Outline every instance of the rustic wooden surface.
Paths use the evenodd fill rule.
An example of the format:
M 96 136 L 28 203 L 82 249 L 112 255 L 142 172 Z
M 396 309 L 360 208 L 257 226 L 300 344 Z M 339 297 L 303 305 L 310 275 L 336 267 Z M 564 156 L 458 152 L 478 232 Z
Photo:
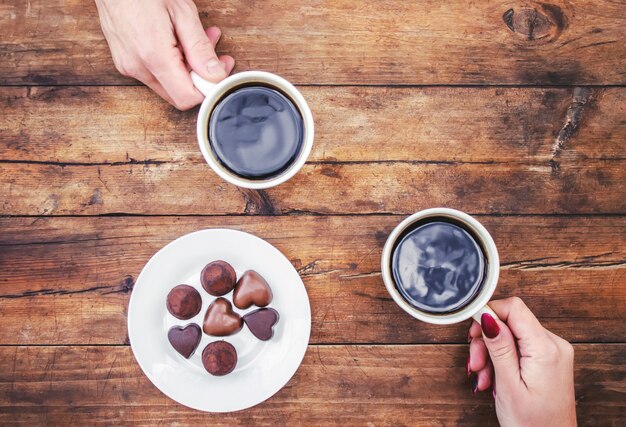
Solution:
M 266 1 L 197 1 L 203 22 L 223 28 L 219 51 L 235 56 L 238 70 L 259 69 L 277 72 L 300 86 L 316 117 L 316 141 L 309 162 L 293 180 L 270 191 L 241 191 L 219 180 L 204 163 L 195 142 L 195 112 L 177 112 L 145 88 L 115 71 L 91 0 L 0 1 L 0 319 L 0 424 L 210 424 L 413 425 L 496 425 L 492 401 L 487 395 L 471 396 L 464 372 L 467 350 L 464 340 L 467 324 L 439 328 L 414 321 L 391 302 L 380 279 L 380 253 L 388 232 L 407 214 L 436 204 L 459 208 L 476 215 L 493 234 L 503 260 L 497 296 L 520 295 L 549 329 L 575 343 L 577 407 L 580 425 L 623 425 L 626 415 L 626 193 L 626 5 L 625 1 L 552 2 L 445 2 Z M 152 254 L 169 241 L 185 233 L 208 227 L 229 227 L 254 233 L 280 248 L 302 275 L 313 308 L 311 343 L 301 369 L 280 393 L 256 408 L 234 414 L 213 416 L 183 408 L 157 391 L 142 374 L 127 344 L 126 309 L 136 276 Z
M 126 340 L 126 308 L 134 280 L 148 258 L 168 242 L 183 234 L 207 227 L 225 227 L 243 230 L 267 239 L 285 254 L 302 274 L 311 302 L 312 312 L 312 343 L 422 343 L 463 342 L 466 325 L 443 327 L 417 324 L 391 301 L 380 279 L 380 256 L 386 236 L 402 216 L 364 216 L 196 217 L 161 217 L 6 218 L 0 221 L 1 264 L 12 267 L 0 270 L 0 283 L 7 283 L 0 298 L 3 319 L 10 319 L 0 331 L 0 344 L 76 344 L 86 340 L 91 344 L 124 344 Z M 608 217 L 599 222 L 597 217 L 507 217 L 480 216 L 479 218 L 492 233 L 501 254 L 501 285 L 496 292 L 498 296 L 523 295 L 528 304 L 551 330 L 574 342 L 626 341 L 622 319 L 626 318 L 626 287 L 626 217 Z M 582 297 L 591 289 L 598 291 L 591 300 Z M 579 323 L 587 320 L 584 329 Z
M 470 88 L 448 87 L 339 87 L 317 86 L 300 88 L 315 115 L 316 137 L 310 160 L 314 162 L 416 161 L 474 163 L 518 163 L 540 166 L 548 166 L 553 158 L 572 161 L 595 160 L 624 160 L 623 142 L 626 137 L 626 117 L 625 88 L 534 88 L 486 87 Z M 0 158 L 62 165 L 73 164 L 179 163 L 202 164 L 202 160 L 193 131 L 196 115 L 176 111 L 143 87 L 64 87 L 38 87 L 0 87 L 0 101 L 4 106 L 0 150 Z M 567 117 L 581 98 L 585 100 L 584 113 L 575 121 L 576 131 L 563 139 L 561 148 L 555 152 L 554 145 L 559 133 L 570 123 Z M 63 123 L 63 127 L 50 126 L 51 123 Z
M 520 84 L 524 85 L 543 84 L 626 84 L 623 47 L 626 42 L 626 16 L 623 1 L 599 0 L 572 3 L 564 0 L 553 0 L 549 3 L 487 0 L 473 3 L 461 0 L 448 1 L 444 8 L 439 0 L 367 2 L 348 0 L 328 0 L 309 2 L 275 0 L 251 3 L 247 0 L 229 0 L 218 2 L 199 0 L 197 4 L 204 23 L 219 25 L 225 32 L 219 51 L 231 53 L 238 61 L 238 69 L 262 69 L 278 73 L 299 84 Z M 26 4 L 18 0 L 10 0 L 0 3 L 0 15 L 4 21 L 0 67 L 0 82 L 10 84 L 115 84 L 132 82 L 116 73 L 100 31 L 95 8 L 90 0 L 31 0 Z M 534 12 L 535 18 L 532 30 L 527 23 Z
M 27 425 L 44 421 L 54 424 L 67 424 L 69 406 L 73 425 L 110 424 L 113 419 L 150 425 L 178 425 L 181 421 L 198 424 L 223 425 L 243 424 L 282 425 L 338 425 L 371 423 L 377 425 L 454 425 L 458 424 L 497 425 L 492 398 L 487 394 L 472 396 L 468 391 L 463 367 L 467 357 L 467 345 L 402 346 L 322 345 L 310 347 L 296 376 L 276 396 L 260 406 L 239 413 L 210 415 L 184 408 L 161 394 L 142 373 L 127 346 L 0 347 L 0 362 L 4 368 L 0 373 L 0 423 L 15 420 Z M 609 346 L 575 345 L 578 364 L 575 373 L 580 425 L 620 425 L 626 415 L 623 400 L 626 378 L 626 344 Z

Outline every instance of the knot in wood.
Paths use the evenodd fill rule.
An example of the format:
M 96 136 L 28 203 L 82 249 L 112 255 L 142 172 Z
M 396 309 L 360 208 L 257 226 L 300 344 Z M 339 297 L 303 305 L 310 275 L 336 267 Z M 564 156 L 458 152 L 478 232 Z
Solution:
M 510 30 L 528 40 L 535 40 L 542 39 L 549 36 L 556 36 L 560 33 L 564 26 L 564 18 L 560 9 L 556 6 L 545 4 L 540 12 L 534 8 L 521 8 L 516 10 L 510 9 L 505 12 L 502 17 L 504 22 Z

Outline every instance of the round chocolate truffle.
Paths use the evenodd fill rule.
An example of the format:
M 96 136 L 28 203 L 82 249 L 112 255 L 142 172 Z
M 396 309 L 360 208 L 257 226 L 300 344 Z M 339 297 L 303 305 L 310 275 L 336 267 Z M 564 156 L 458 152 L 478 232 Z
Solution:
M 201 282 L 203 287 L 210 295 L 217 296 L 222 296 L 232 291 L 236 283 L 236 274 L 231 265 L 224 261 L 219 260 L 210 263 L 205 266 L 201 273 Z
M 170 291 L 167 297 L 166 305 L 169 312 L 175 317 L 182 320 L 187 320 L 195 316 L 200 312 L 202 305 L 202 300 L 198 291 L 194 288 L 188 285 L 178 285 Z
M 228 374 L 233 371 L 237 363 L 237 353 L 235 347 L 231 344 L 225 341 L 217 341 L 211 343 L 206 346 L 202 353 L 202 363 L 206 370 L 211 374 L 215 376 L 222 376 Z

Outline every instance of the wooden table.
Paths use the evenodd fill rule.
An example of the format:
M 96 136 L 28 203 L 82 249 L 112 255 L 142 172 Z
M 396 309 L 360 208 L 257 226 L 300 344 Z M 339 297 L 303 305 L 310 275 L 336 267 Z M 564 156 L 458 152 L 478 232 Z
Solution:
M 197 1 L 204 23 L 220 25 L 225 35 L 218 49 L 237 58 L 236 71 L 260 69 L 278 73 L 298 85 L 314 112 L 317 129 L 314 149 L 307 165 L 292 181 L 268 191 L 242 191 L 222 181 L 205 165 L 195 142 L 195 111 L 178 112 L 141 85 L 116 73 L 91 0 L 0 1 L 0 367 L 0 423 L 81 425 L 130 423 L 149 424 L 384 425 L 497 424 L 490 392 L 472 396 L 465 374 L 467 324 L 445 327 L 430 326 L 411 319 L 388 298 L 380 276 L 380 251 L 388 233 L 404 216 L 426 207 L 449 206 L 474 214 L 493 233 L 503 261 L 497 297 L 520 295 L 548 328 L 576 344 L 576 402 L 581 425 L 624 425 L 626 412 L 626 1 L 599 0 L 573 2 L 419 1 Z M 130 351 L 126 326 L 127 305 L 137 275 L 152 254 L 177 236 L 207 227 L 227 227 L 252 232 L 277 246 L 301 273 L 310 298 L 313 318 L 310 346 L 301 368 L 284 389 L 260 406 L 235 414 L 213 415 L 190 410 L 165 397 L 144 377 Z

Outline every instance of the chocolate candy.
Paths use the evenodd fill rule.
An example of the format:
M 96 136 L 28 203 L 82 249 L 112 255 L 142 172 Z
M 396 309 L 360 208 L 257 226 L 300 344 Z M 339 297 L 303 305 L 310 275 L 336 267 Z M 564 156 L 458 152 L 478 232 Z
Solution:
M 272 338 L 273 334 L 273 326 L 279 321 L 279 315 L 277 311 L 271 308 L 262 308 L 249 313 L 242 318 L 254 336 L 261 340 L 266 341 Z
M 200 312 L 202 304 L 202 300 L 198 291 L 194 288 L 188 285 L 180 285 L 173 288 L 169 293 L 167 297 L 166 304 L 168 311 L 175 317 L 182 320 L 187 320 L 195 316 Z
M 211 343 L 206 346 L 202 353 L 202 363 L 206 370 L 211 374 L 215 376 L 223 376 L 233 371 L 237 363 L 237 353 L 235 347 L 231 344 L 225 341 L 217 341 Z
M 253 270 L 247 270 L 237 282 L 233 296 L 233 302 L 236 307 L 240 309 L 246 309 L 253 305 L 253 304 L 259 307 L 264 307 L 270 304 L 273 297 L 271 289 L 267 282 L 260 274 Z
M 210 294 L 214 296 L 222 296 L 230 292 L 234 288 L 236 281 L 236 274 L 231 265 L 224 261 L 219 260 L 210 263 L 205 266 L 201 273 L 201 282 L 204 289 Z
M 184 357 L 188 359 L 193 354 L 200 342 L 201 338 L 201 331 L 199 326 L 193 323 L 185 326 L 186 327 L 175 326 L 170 329 L 168 333 L 168 339 L 173 348 Z
M 203 327 L 204 333 L 214 336 L 227 336 L 239 332 L 243 326 L 243 320 L 237 313 L 233 312 L 232 306 L 230 302 L 224 298 L 220 297 L 213 301 L 207 310 L 204 320 Z

